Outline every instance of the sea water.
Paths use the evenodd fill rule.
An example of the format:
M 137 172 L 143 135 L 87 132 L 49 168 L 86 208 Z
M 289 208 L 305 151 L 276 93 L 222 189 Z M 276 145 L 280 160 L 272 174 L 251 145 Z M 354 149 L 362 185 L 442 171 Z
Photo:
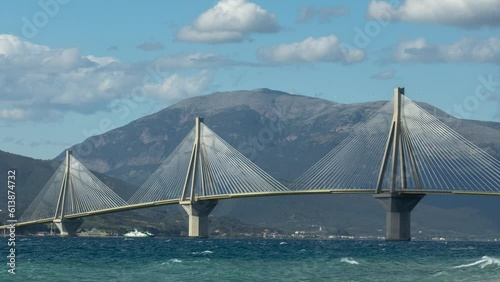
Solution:
M 4 257 L 4 269 L 0 275 L 0 281 L 206 281 L 482 281 L 500 281 L 500 242 L 403 242 L 336 240 L 214 239 L 205 240 L 181 238 L 174 239 L 162 238 L 71 238 L 49 237 L 18 237 L 16 247 L 16 275 L 9 274 L 6 255 Z M 5 240 L 4 253 L 8 254 L 7 241 Z

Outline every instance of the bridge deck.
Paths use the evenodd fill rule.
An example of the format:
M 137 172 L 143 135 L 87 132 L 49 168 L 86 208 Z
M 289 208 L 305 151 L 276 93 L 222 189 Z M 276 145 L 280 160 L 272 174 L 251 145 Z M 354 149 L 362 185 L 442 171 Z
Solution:
M 212 200 L 217 200 L 243 198 L 259 197 L 278 196 L 301 195 L 328 194 L 373 194 L 373 189 L 346 189 L 342 190 L 312 190 L 290 191 L 267 192 L 232 194 L 201 197 L 196 198 L 195 201 Z M 66 219 L 79 218 L 116 212 L 166 205 L 178 204 L 181 199 L 173 199 L 161 201 L 136 204 L 88 212 L 75 214 L 65 216 Z M 463 195 L 499 196 L 500 196 L 500 192 L 465 191 L 433 190 L 409 190 L 405 191 L 400 191 L 399 194 L 422 194 Z M 39 220 L 15 223 L 14 226 L 18 227 L 53 222 L 53 217 Z M 2 225 L 0 229 L 7 229 L 12 225 Z

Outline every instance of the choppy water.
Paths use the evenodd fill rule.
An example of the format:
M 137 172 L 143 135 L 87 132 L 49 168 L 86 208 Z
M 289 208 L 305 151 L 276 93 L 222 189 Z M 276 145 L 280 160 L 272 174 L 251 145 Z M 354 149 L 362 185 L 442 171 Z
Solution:
M 0 276 L 0 281 L 186 281 L 500 281 L 500 243 L 472 242 L 395 242 L 373 241 L 261 240 L 212 239 L 206 240 L 150 238 L 135 239 L 113 238 L 29 238 L 18 238 L 17 247 L 16 275 L 8 275 L 6 266 Z M 3 254 L 7 254 L 6 242 Z

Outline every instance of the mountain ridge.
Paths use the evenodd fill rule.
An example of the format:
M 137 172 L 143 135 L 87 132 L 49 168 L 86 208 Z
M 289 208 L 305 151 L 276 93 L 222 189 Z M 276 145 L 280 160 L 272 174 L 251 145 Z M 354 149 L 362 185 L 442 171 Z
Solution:
M 250 156 L 265 150 L 259 150 L 259 145 L 247 149 L 259 134 L 272 133 L 275 143 L 286 143 L 285 140 L 293 141 L 307 133 L 315 145 L 325 144 L 331 149 L 348 135 L 350 128 L 359 121 L 365 120 L 387 101 L 382 101 L 348 104 L 342 104 L 317 98 L 290 94 L 265 88 L 266 89 L 247 90 L 228 92 L 218 92 L 207 95 L 189 98 L 150 115 L 138 119 L 126 125 L 109 131 L 101 135 L 91 137 L 72 148 L 80 158 L 88 163 L 89 168 L 106 174 L 133 165 L 142 166 L 159 165 L 194 125 L 194 116 L 205 116 L 205 123 L 215 131 L 222 127 L 221 136 L 228 135 L 228 142 L 236 148 L 254 152 Z M 497 158 L 500 157 L 500 144 L 489 141 L 500 135 L 500 124 L 461 120 L 450 117 L 444 112 L 425 103 L 419 103 L 423 108 L 434 112 L 436 116 L 465 137 L 478 145 Z M 113 157 L 106 154 L 107 150 L 101 150 L 107 139 L 123 149 L 121 153 L 135 150 L 140 153 L 130 153 L 128 161 L 108 162 L 104 157 Z M 258 124 L 260 128 L 248 132 L 247 137 L 240 133 L 223 132 L 228 130 L 238 131 L 238 125 L 245 124 L 245 118 L 250 123 Z M 141 142 L 133 142 L 135 146 L 125 146 L 116 143 L 120 140 L 126 140 L 128 136 L 119 136 L 124 133 Z M 83 145 L 93 148 L 93 153 L 84 155 L 77 149 Z M 479 128 L 483 132 L 479 135 L 489 135 L 488 138 L 479 138 L 477 132 Z M 54 159 L 62 160 L 63 153 Z M 144 153 L 145 149 L 156 153 Z M 224 117 L 233 121 L 223 121 Z M 292 124 L 297 126 L 287 129 Z M 120 177 L 120 172 L 114 175 Z M 326 126 L 329 122 L 332 126 Z M 123 130 L 129 130 L 128 134 Z
M 90 169 L 118 178 L 137 186 L 141 185 L 173 150 L 193 127 L 195 116 L 204 116 L 205 124 L 230 144 L 268 173 L 285 184 L 291 182 L 337 145 L 352 132 L 353 126 L 367 119 L 387 101 L 381 101 L 351 104 L 341 104 L 317 98 L 295 95 L 267 89 L 244 91 L 222 92 L 188 99 L 154 113 L 131 122 L 124 126 L 90 138 L 79 144 L 72 146 L 75 156 Z M 329 197 L 317 196 L 305 196 L 221 201 L 214 215 L 234 217 L 244 222 L 289 230 L 294 225 L 303 228 L 310 223 L 352 233 L 372 233 L 383 227 L 383 209 L 368 195 Z M 444 232 L 443 227 L 456 228 L 457 232 L 473 232 L 480 229 L 489 230 L 490 235 L 500 231 L 500 220 L 493 215 L 500 213 L 499 205 L 490 197 L 451 197 L 427 196 L 416 209 L 415 219 L 424 224 L 416 225 L 434 233 Z M 500 155 L 500 127 L 498 123 L 461 120 L 448 116 L 445 112 L 425 103 L 418 104 L 456 131 L 498 159 Z M 90 154 L 79 154 L 78 148 L 83 145 L 92 146 Z M 471 221 L 464 227 L 449 222 L 461 222 L 460 217 Z

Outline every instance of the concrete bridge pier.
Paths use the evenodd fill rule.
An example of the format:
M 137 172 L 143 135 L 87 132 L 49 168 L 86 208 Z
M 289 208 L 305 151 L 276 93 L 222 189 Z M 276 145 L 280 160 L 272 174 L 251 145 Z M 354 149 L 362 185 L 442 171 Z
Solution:
M 218 203 L 218 200 L 209 200 L 205 201 L 186 201 L 180 203 L 189 216 L 189 237 L 200 238 L 207 238 L 209 234 L 208 229 L 208 216 Z
M 83 223 L 83 219 L 77 218 L 75 219 L 54 219 L 53 221 L 58 229 L 60 233 L 60 236 L 76 236 L 76 233 L 78 229 L 82 224 Z
M 411 241 L 411 212 L 414 208 L 425 195 L 426 194 L 402 194 L 398 195 L 397 193 L 383 193 L 373 195 L 383 206 L 386 212 L 386 240 L 393 241 Z

